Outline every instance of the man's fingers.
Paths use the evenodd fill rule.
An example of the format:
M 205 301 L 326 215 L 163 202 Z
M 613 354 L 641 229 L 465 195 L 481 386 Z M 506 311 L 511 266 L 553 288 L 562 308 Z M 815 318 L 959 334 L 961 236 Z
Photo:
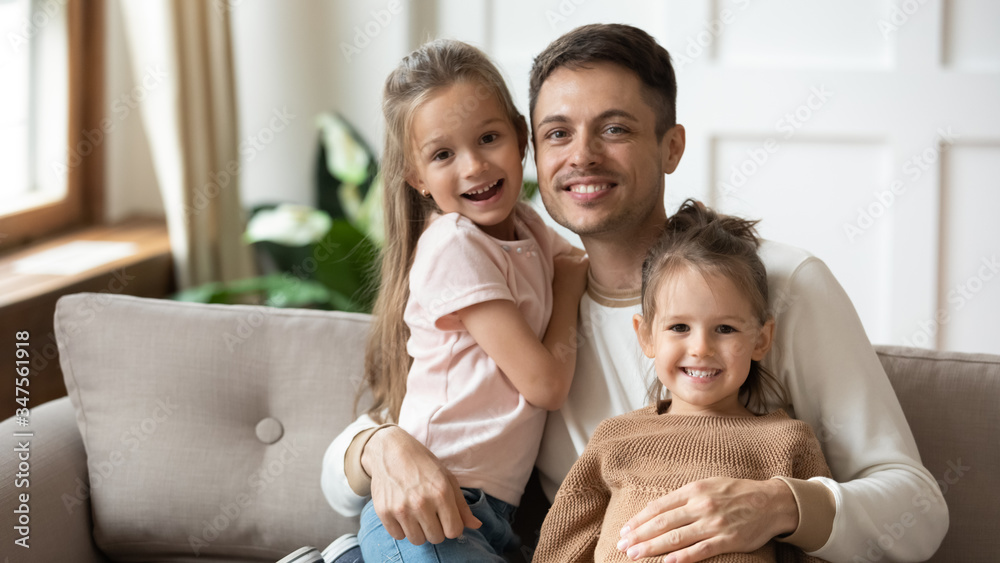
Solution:
M 421 529 L 425 540 L 432 544 L 439 544 L 445 540 L 445 535 L 442 529 L 437 513 L 424 514 L 420 521 Z M 411 542 L 418 546 L 415 542 Z
M 654 516 L 636 529 L 629 532 L 618 542 L 617 546 L 620 551 L 625 551 L 630 557 L 643 556 L 650 554 L 660 554 L 684 547 L 702 538 L 694 535 L 691 524 L 695 521 L 694 516 L 682 509 L 676 509 L 671 511 Z M 661 545 L 665 549 L 655 550 Z
M 649 538 L 632 542 L 625 552 L 632 559 L 662 554 L 667 554 L 696 545 L 703 540 L 709 539 L 709 535 L 702 530 L 696 529 L 696 525 L 685 525 L 673 528 Z
M 479 519 L 474 516 L 459 487 L 458 489 L 456 482 L 457 497 L 458 501 L 458 511 L 463 529 L 466 528 L 477 529 L 481 527 L 482 523 Z M 461 533 L 462 529 L 458 531 Z
M 442 528 L 444 536 L 451 539 L 455 539 L 461 535 L 465 526 L 463 523 L 461 511 L 463 507 L 467 508 L 467 504 L 461 494 L 461 490 L 456 488 L 457 494 L 452 495 L 453 502 L 444 503 L 438 510 L 438 515 Z
M 676 509 L 684 505 L 686 499 L 679 494 L 681 489 L 659 498 L 649 502 L 645 507 L 625 524 L 620 532 L 620 537 L 624 538 L 629 532 L 636 530 L 648 523 L 649 521 L 663 513 Z
M 389 517 L 383 517 L 380 515 L 379 517 L 382 522 L 385 529 L 394 539 L 401 540 L 406 537 L 404 529 L 395 518 Z M 376 512 L 378 514 L 377 509 Z
M 401 517 L 396 521 L 398 521 L 403 533 L 403 537 L 398 537 L 394 534 L 389 534 L 398 540 L 406 539 L 415 545 L 422 545 L 426 540 L 423 531 L 418 521 L 408 517 Z
M 724 542 L 716 538 L 711 538 L 699 542 L 691 546 L 669 554 L 663 559 L 664 563 L 695 563 L 726 552 L 724 548 Z

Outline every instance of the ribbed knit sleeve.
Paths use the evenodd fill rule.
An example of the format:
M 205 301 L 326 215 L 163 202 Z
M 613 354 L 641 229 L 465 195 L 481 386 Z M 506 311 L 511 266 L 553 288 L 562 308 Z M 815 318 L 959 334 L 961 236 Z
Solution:
M 604 421 L 599 425 L 584 452 L 573 466 L 560 488 L 542 526 L 539 543 L 532 559 L 533 563 L 558 563 L 593 562 L 595 549 L 611 494 L 601 474 L 601 458 L 604 450 L 603 441 L 609 421 Z

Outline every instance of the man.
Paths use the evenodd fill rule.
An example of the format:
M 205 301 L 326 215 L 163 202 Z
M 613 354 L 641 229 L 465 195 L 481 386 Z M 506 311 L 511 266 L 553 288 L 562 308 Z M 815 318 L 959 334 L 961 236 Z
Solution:
M 718 477 L 693 483 L 650 504 L 623 529 L 619 548 L 631 558 L 670 554 L 666 561 L 699 561 L 719 553 L 753 551 L 775 536 L 830 561 L 855 561 L 877 544 L 890 560 L 923 560 L 935 551 L 947 529 L 947 509 L 933 477 L 923 467 L 900 407 L 848 298 L 822 262 L 797 249 L 769 242 L 762 247 L 776 321 L 775 349 L 766 364 L 789 391 L 790 413 L 815 427 L 835 479 L 745 481 Z M 668 53 L 643 31 L 623 25 L 594 25 L 581 27 L 556 40 L 534 60 L 530 86 L 530 114 L 541 196 L 553 219 L 579 234 L 590 257 L 591 273 L 588 293 L 581 302 L 577 369 L 570 395 L 561 410 L 550 414 L 537 463 L 549 500 L 601 419 L 643 407 L 650 364 L 640 353 L 631 326 L 632 314 L 639 312 L 640 268 L 646 252 L 660 233 L 667 215 L 664 205 L 665 174 L 674 172 L 685 149 L 685 129 L 675 121 L 676 84 Z M 453 478 L 428 451 L 396 426 L 377 427 L 363 416 L 332 444 L 324 460 L 323 487 L 332 505 L 342 511 L 359 511 L 368 485 L 383 523 L 394 537 L 435 543 L 458 536 L 464 526 L 476 526 Z M 880 543 L 880 537 L 906 514 L 918 513 L 904 537 Z

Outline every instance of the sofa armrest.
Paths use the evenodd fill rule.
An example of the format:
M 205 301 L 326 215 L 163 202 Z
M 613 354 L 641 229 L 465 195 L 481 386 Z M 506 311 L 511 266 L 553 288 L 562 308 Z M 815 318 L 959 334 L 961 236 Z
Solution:
M 86 452 L 76 423 L 74 409 L 67 397 L 31 409 L 29 427 L 19 427 L 13 417 L 0 423 L 0 447 L 5 454 L 0 457 L 0 519 L 3 530 L 14 531 L 13 538 L 6 534 L 2 551 L 16 556 L 14 560 L 26 562 L 75 561 L 90 563 L 108 563 L 93 542 Z M 20 538 L 30 547 L 26 548 L 13 543 Z M 17 437 L 15 433 L 32 433 L 30 437 Z M 27 495 L 27 503 L 22 503 L 22 495 Z M 26 528 L 17 529 L 26 520 Z M 19 533 L 26 530 L 26 536 Z

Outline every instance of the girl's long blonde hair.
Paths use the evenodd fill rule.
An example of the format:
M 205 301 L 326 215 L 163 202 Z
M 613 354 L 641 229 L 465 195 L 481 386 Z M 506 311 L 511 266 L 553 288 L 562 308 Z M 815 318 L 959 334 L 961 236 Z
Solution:
M 406 349 L 410 331 L 404 321 L 404 313 L 409 296 L 409 275 L 417 243 L 429 215 L 438 209 L 432 199 L 423 197 L 405 180 L 410 168 L 412 153 L 409 146 L 412 118 L 417 108 L 440 90 L 457 83 L 474 83 L 478 85 L 475 96 L 453 108 L 454 114 L 442 116 L 442 120 L 465 119 L 488 96 L 494 96 L 504 109 L 515 129 L 523 156 L 527 141 L 527 127 L 524 117 L 518 112 L 501 73 L 481 50 L 465 43 L 452 40 L 436 40 L 425 44 L 404 58 L 385 82 L 382 107 L 386 125 L 386 133 L 382 167 L 384 194 L 385 239 L 380 262 L 380 289 L 374 306 L 372 326 L 365 356 L 365 383 L 371 392 L 373 401 L 367 412 L 374 419 L 381 422 L 397 420 L 406 388 L 407 377 L 412 361 Z

